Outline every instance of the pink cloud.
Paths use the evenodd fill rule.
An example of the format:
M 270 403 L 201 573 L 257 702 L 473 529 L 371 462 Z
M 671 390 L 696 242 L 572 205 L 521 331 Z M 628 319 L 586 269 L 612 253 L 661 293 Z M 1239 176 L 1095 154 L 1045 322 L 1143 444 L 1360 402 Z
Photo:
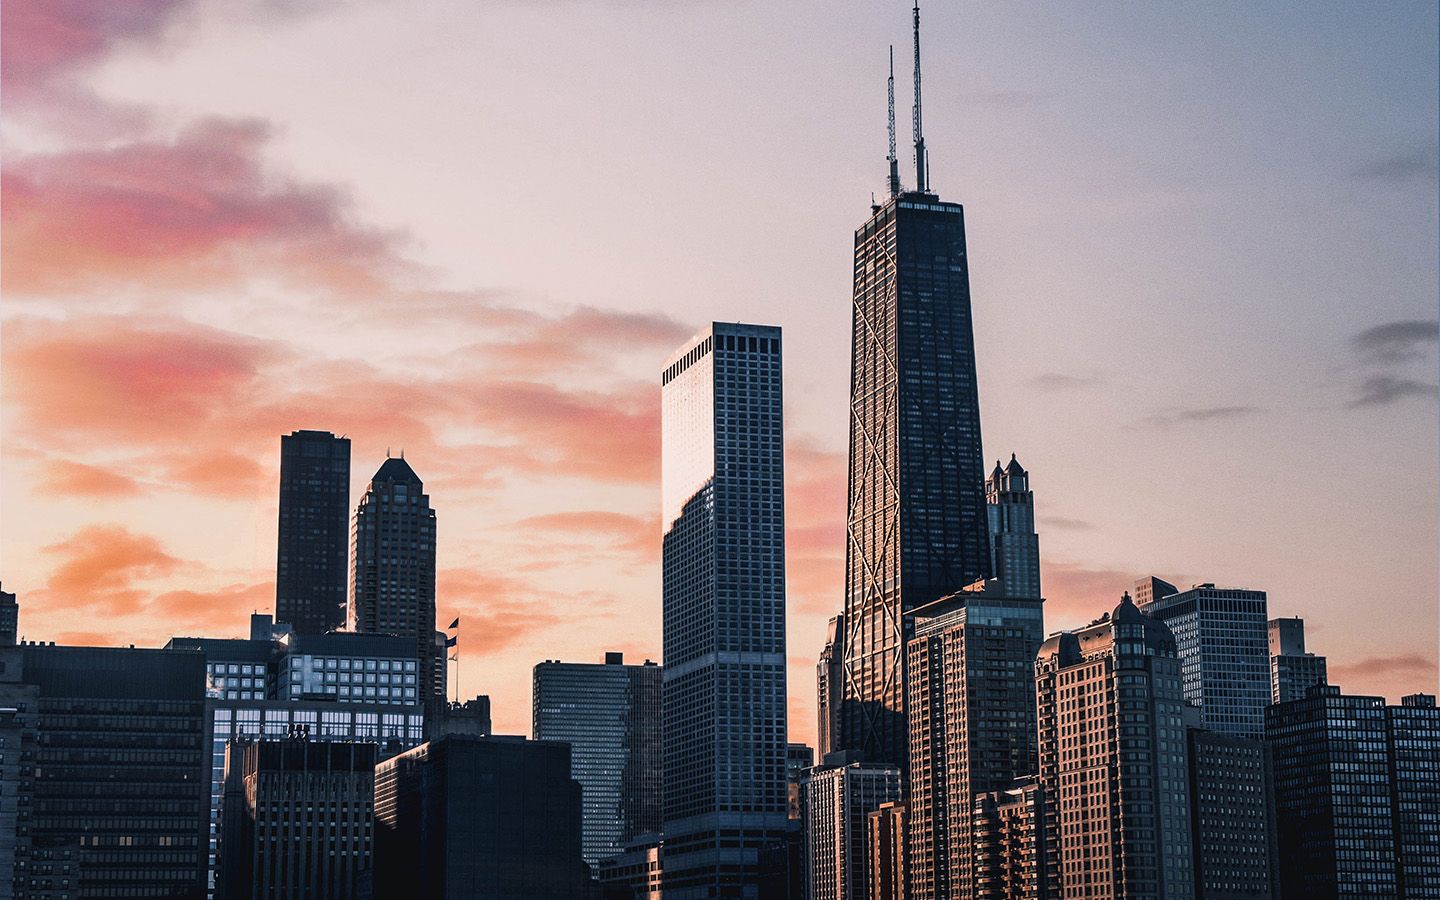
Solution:
M 101 498 L 112 498 L 132 496 L 142 493 L 143 489 L 137 481 L 111 468 L 89 465 L 69 460 L 57 459 L 44 461 L 40 467 L 40 479 L 35 488 L 37 493 L 55 496 L 71 496 Z
M 120 525 L 97 524 L 86 526 L 64 541 L 45 547 L 43 552 L 59 559 L 43 590 L 36 593 L 43 609 L 50 613 L 65 609 L 99 611 L 104 615 L 124 615 L 140 611 L 146 593 L 136 583 L 174 575 L 183 562 L 168 554 L 156 538 L 132 532 Z

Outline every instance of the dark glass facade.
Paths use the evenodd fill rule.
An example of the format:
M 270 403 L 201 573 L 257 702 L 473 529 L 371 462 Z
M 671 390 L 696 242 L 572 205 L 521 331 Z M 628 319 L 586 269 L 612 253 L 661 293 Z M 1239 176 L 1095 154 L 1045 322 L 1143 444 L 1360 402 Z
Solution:
M 1188 730 L 1190 796 L 1196 877 L 1197 900 L 1265 900 L 1278 895 L 1278 863 L 1269 762 L 1263 742 L 1200 729 Z
M 1392 806 L 1400 896 L 1409 900 L 1417 898 L 1440 898 L 1440 712 L 1434 695 L 1418 694 L 1405 697 L 1400 705 L 1387 707 L 1386 714 L 1392 794 Z
M 276 621 L 289 624 L 299 633 L 322 633 L 345 626 L 349 527 L 350 439 L 326 432 L 302 430 L 281 437 L 278 545 L 276 580 Z
M 23 647 L 24 681 L 38 690 L 30 839 L 32 871 L 78 859 L 78 897 L 205 897 L 209 778 L 204 656 L 200 652 L 27 645 Z
M 581 794 L 579 784 L 570 777 L 570 748 L 563 743 L 449 734 L 379 764 L 376 773 L 375 897 L 423 897 L 432 900 L 573 900 L 589 896 L 590 880 L 581 852 Z
M 839 749 L 859 750 L 871 761 L 905 765 L 908 738 L 904 701 L 904 616 L 910 611 L 991 575 L 991 565 L 963 208 L 929 194 L 905 193 L 888 199 L 855 234 L 845 626 L 845 693 Z
M 586 861 L 593 867 L 601 860 L 618 854 L 640 834 L 659 832 L 661 825 L 661 668 L 650 661 L 642 665 L 625 665 L 621 653 L 608 653 L 603 665 L 546 661 L 533 667 L 532 734 L 537 741 L 563 741 L 571 746 L 572 777 L 581 785 L 583 802 L 583 848 Z

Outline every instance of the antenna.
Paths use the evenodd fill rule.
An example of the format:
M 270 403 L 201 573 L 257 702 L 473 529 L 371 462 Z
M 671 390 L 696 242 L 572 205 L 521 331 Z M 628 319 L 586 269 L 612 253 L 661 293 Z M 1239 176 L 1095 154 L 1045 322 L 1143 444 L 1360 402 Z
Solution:
M 889 179 L 888 183 L 890 196 L 897 196 L 900 192 L 900 185 L 896 147 L 895 101 L 894 88 L 894 57 L 892 44 L 889 49 L 889 76 L 887 82 L 888 106 L 888 149 Z
M 928 160 L 923 136 L 922 123 L 920 38 L 920 13 L 917 0 L 913 10 L 914 70 L 914 99 L 912 124 L 915 150 L 917 192 L 923 193 L 928 190 Z

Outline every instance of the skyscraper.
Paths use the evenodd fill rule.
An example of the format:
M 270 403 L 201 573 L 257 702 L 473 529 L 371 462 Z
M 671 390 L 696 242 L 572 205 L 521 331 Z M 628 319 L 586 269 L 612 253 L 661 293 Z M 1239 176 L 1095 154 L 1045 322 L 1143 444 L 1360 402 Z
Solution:
M 1030 776 L 1018 779 L 1005 789 L 975 795 L 973 811 L 973 849 L 975 873 L 969 893 L 956 892 L 957 896 L 973 897 L 977 900 L 1048 900 L 1059 895 L 1051 887 L 1058 880 L 1055 873 L 1056 860 L 1050 857 L 1044 835 L 1044 825 L 1046 816 L 1045 793 L 1037 778 Z
M 900 801 L 901 777 L 898 768 L 888 765 L 869 765 L 858 762 L 834 766 L 822 766 L 811 770 L 801 781 L 802 805 L 804 812 L 804 853 L 809 900 L 869 900 L 869 850 L 866 831 L 867 816 L 885 804 Z
M 1182 672 L 1185 700 L 1200 709 L 1203 728 L 1240 737 L 1260 738 L 1264 731 L 1264 712 L 1271 696 L 1267 601 L 1263 591 L 1217 587 L 1209 582 L 1181 591 L 1154 577 L 1137 582 L 1138 607 L 1142 612 L 1164 623 L 1174 635 Z
M 840 733 L 840 712 L 843 700 L 844 618 L 842 614 L 831 618 L 828 625 L 827 638 L 817 664 L 817 755 L 821 759 L 837 749 L 836 742 Z
M 1303 618 L 1273 618 L 1268 624 L 1271 690 L 1271 704 L 1277 704 L 1303 698 L 1312 685 L 1328 683 L 1327 658 L 1306 651 Z
M 904 618 L 910 611 L 991 575 L 975 355 L 963 208 L 930 193 L 920 111 L 919 12 L 915 13 L 915 101 L 913 119 L 917 166 L 915 190 L 901 190 L 895 158 L 892 108 L 889 196 L 873 208 L 871 217 L 855 232 L 844 656 L 844 698 L 839 748 L 861 751 L 868 760 L 905 766 L 908 739 L 904 693 Z
M 375 634 L 393 634 L 407 639 L 414 644 L 414 658 L 419 661 L 419 702 L 444 702 L 443 691 L 436 693 L 434 669 L 444 670 L 444 655 L 435 652 L 436 515 L 419 477 L 403 458 L 387 458 L 373 477 L 356 510 L 353 523 L 353 555 L 348 618 L 354 631 Z
M 18 625 L 18 605 L 15 593 L 0 591 L 0 646 L 13 646 L 17 643 Z
M 278 543 L 276 582 L 276 621 L 288 624 L 298 633 L 322 633 L 344 627 L 346 608 L 349 516 L 350 440 L 327 432 L 302 430 L 281 437 Z
M 1387 705 L 1386 714 L 1393 819 L 1400 896 L 1409 900 L 1440 898 L 1440 713 L 1434 694 L 1414 694 L 1403 697 L 1400 705 Z
M 761 896 L 769 871 L 768 859 L 777 849 L 782 879 L 787 816 L 784 525 L 781 366 L 781 332 L 773 326 L 715 323 L 680 348 L 662 370 L 663 590 L 664 891 L 666 899 Z
M 660 732 L 661 668 L 648 660 L 642 665 L 625 665 L 621 653 L 610 652 L 602 665 L 545 661 L 533 667 L 532 734 L 537 741 L 560 741 L 571 745 L 572 776 L 582 788 L 584 858 L 593 869 L 603 859 L 620 853 L 636 836 L 661 830 L 661 783 Z
M 1041 598 L 1039 542 L 1035 527 L 1034 494 L 1030 487 L 1028 473 L 1012 454 L 1010 462 L 1003 469 L 998 461 L 985 486 L 991 543 L 992 569 L 1003 591 L 1012 596 L 1035 599 Z
M 1042 601 L 1009 596 L 994 579 L 972 589 L 931 603 L 912 612 L 914 636 L 907 644 L 907 696 L 910 728 L 908 852 L 911 900 L 969 900 L 977 896 L 975 805 L 976 795 L 1008 789 L 1015 778 L 1033 774 L 1036 766 L 1035 656 L 1044 638 Z
M 1041 784 L 1045 792 L 1047 853 L 1059 862 L 1061 885 L 1055 886 L 1056 896 L 1185 900 L 1194 896 L 1183 698 L 1175 638 L 1164 624 L 1141 613 L 1126 594 L 1114 611 L 1081 630 L 1051 636 L 1042 646 L 1035 662 Z
M 1263 741 L 1192 727 L 1188 731 L 1189 782 L 1197 900 L 1267 900 L 1278 895 L 1278 861 L 1270 764 Z

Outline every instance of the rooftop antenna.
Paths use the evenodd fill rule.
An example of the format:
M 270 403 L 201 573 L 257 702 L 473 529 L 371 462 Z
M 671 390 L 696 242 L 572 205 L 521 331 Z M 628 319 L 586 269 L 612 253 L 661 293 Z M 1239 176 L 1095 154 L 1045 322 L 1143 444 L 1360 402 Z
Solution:
M 917 0 L 913 10 L 914 74 L 914 99 L 912 124 L 915 150 L 917 192 L 924 193 L 928 191 L 928 160 L 923 136 L 922 123 L 920 38 L 920 13 Z
M 900 184 L 896 146 L 895 102 L 894 83 L 894 57 L 892 44 L 889 49 L 889 76 L 887 82 L 888 106 L 888 154 L 887 159 L 889 166 L 889 192 L 892 197 L 897 196 L 900 192 Z

